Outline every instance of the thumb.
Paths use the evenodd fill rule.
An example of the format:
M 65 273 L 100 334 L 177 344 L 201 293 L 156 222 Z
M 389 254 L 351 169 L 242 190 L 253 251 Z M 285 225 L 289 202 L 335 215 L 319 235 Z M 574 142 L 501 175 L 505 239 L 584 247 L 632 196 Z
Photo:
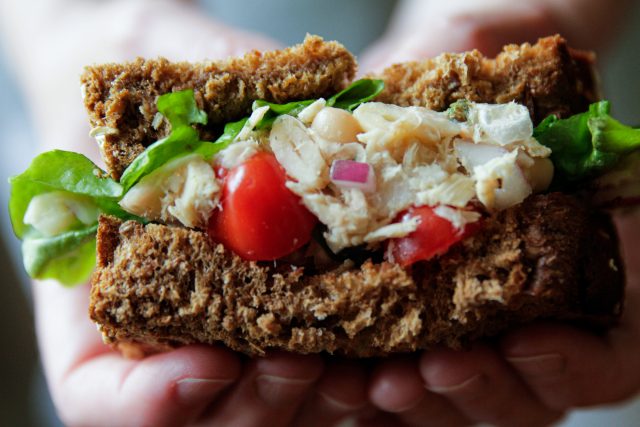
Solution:
M 159 354 L 140 360 L 128 360 L 115 353 L 106 353 L 83 362 L 70 370 L 58 383 L 52 386 L 61 417 L 67 425 L 84 425 L 89 419 L 94 426 L 125 425 L 156 426 L 184 425 L 197 418 L 214 399 L 239 376 L 240 362 L 229 350 L 202 346 L 188 346 L 171 352 Z

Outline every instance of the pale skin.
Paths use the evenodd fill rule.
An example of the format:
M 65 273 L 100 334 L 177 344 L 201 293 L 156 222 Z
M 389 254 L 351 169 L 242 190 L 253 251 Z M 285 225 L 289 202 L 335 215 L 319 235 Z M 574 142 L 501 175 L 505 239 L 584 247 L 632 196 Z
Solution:
M 87 316 L 88 286 L 66 289 L 54 283 L 37 283 L 34 287 L 36 321 L 41 355 L 55 404 L 63 421 L 69 425 L 147 425 L 330 426 L 347 416 L 361 416 L 361 425 L 452 426 L 486 422 L 501 426 L 546 425 L 572 408 L 618 402 L 640 390 L 640 365 L 636 360 L 640 350 L 640 254 L 632 245 L 640 238 L 637 215 L 618 219 L 628 274 L 627 309 L 619 325 L 603 337 L 562 325 L 538 324 L 510 333 L 497 343 L 476 345 L 471 351 L 459 352 L 444 349 L 379 361 L 371 370 L 354 361 L 277 353 L 253 361 L 222 347 L 191 346 L 139 360 L 128 360 L 106 347 Z M 38 2 L 0 2 L 0 28 L 38 129 L 44 151 L 53 147 L 81 151 L 99 162 L 80 101 L 76 78 L 84 64 L 161 55 L 174 59 L 222 58 L 255 48 L 265 49 L 277 46 L 274 42 L 256 35 L 231 29 L 200 14 L 194 6 L 185 1 L 127 1 L 93 2 L 42 0 Z M 604 2 L 586 0 L 509 2 L 433 1 L 407 0 L 402 4 L 387 33 L 361 59 L 361 71 L 377 70 L 390 63 L 476 47 L 493 54 L 504 43 L 531 40 L 556 31 L 567 35 L 575 46 L 603 48 L 623 10 Z M 166 33 L 164 23 L 171 22 L 171 36 Z M 478 4 L 492 13 L 480 13 Z

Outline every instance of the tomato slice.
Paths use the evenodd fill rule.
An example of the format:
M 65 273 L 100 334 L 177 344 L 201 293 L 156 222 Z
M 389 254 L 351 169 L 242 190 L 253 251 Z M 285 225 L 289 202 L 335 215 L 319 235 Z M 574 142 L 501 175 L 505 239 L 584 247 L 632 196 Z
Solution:
M 406 221 L 418 216 L 420 220 L 417 230 L 404 237 L 389 240 L 386 255 L 389 260 L 407 266 L 421 260 L 428 260 L 438 255 L 442 255 L 453 245 L 479 229 L 479 222 L 467 224 L 463 229 L 458 229 L 448 220 L 436 214 L 432 206 L 412 207 L 398 215 L 396 222 Z
M 312 231 L 318 219 L 301 203 L 301 199 L 285 186 L 286 174 L 273 155 L 264 151 L 253 156 L 242 164 L 228 171 L 224 179 L 221 201 L 221 208 L 215 211 L 209 223 L 208 232 L 212 239 L 223 244 L 244 259 L 264 261 L 278 259 L 291 253 L 306 244 L 311 238 Z

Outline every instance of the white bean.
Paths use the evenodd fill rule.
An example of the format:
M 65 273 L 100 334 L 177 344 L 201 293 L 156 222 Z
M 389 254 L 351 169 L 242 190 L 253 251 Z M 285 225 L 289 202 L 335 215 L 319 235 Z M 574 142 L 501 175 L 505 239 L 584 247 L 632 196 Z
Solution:
M 325 107 L 316 115 L 310 127 L 319 135 L 327 140 L 344 143 L 357 141 L 357 135 L 363 131 L 358 122 L 349 112 L 341 109 L 330 107 Z

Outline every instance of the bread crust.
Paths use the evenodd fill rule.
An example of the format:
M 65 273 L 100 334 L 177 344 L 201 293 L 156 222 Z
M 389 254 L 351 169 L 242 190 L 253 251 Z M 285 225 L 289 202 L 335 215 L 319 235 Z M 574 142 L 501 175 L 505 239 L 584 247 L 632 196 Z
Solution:
M 551 114 L 564 118 L 587 110 L 588 106 L 599 98 L 594 68 L 595 56 L 592 52 L 577 51 L 568 47 L 565 39 L 557 35 L 540 39 L 536 44 L 509 45 L 495 58 L 486 58 L 477 50 L 457 54 L 446 53 L 434 58 L 418 62 L 410 62 L 394 65 L 384 70 L 381 77 L 385 82 L 385 89 L 377 101 L 405 106 L 424 106 L 437 111 L 443 111 L 452 103 L 461 99 L 485 103 L 502 103 L 514 101 L 528 107 L 533 120 L 536 124 Z
M 318 36 L 307 36 L 303 43 L 286 49 L 262 53 L 255 50 L 240 58 L 199 63 L 171 62 L 163 58 L 145 60 L 140 58 L 130 63 L 97 65 L 86 67 L 81 77 L 85 105 L 92 127 L 106 127 L 116 131 L 112 134 L 106 134 L 100 145 L 102 156 L 112 177 L 118 180 L 124 170 L 147 146 L 168 134 L 170 127 L 167 122 L 155 129 L 152 124 L 157 111 L 156 100 L 158 96 L 175 91 L 194 89 L 197 106 L 208 114 L 208 124 L 199 128 L 202 140 L 214 140 L 221 132 L 221 126 L 249 114 L 253 100 L 262 99 L 277 103 L 331 96 L 341 90 L 354 77 L 357 67 L 354 56 L 337 42 L 325 42 Z
M 105 341 L 134 356 L 191 343 L 223 344 L 250 355 L 262 355 L 271 348 L 304 353 L 326 352 L 353 357 L 379 356 L 442 345 L 457 348 L 470 340 L 494 335 L 508 328 L 537 319 L 559 319 L 597 326 L 612 325 L 620 314 L 624 282 L 624 271 L 617 249 L 616 233 L 607 215 L 595 212 L 575 197 L 555 193 L 530 197 L 521 205 L 499 213 L 485 220 L 481 231 L 434 261 L 417 263 L 409 270 L 394 264 L 366 262 L 358 268 L 306 276 L 302 268 L 291 267 L 284 273 L 271 264 L 244 261 L 219 245 L 212 245 L 206 234 L 195 230 L 102 217 L 98 233 L 98 265 L 92 284 L 90 315 L 102 331 Z

